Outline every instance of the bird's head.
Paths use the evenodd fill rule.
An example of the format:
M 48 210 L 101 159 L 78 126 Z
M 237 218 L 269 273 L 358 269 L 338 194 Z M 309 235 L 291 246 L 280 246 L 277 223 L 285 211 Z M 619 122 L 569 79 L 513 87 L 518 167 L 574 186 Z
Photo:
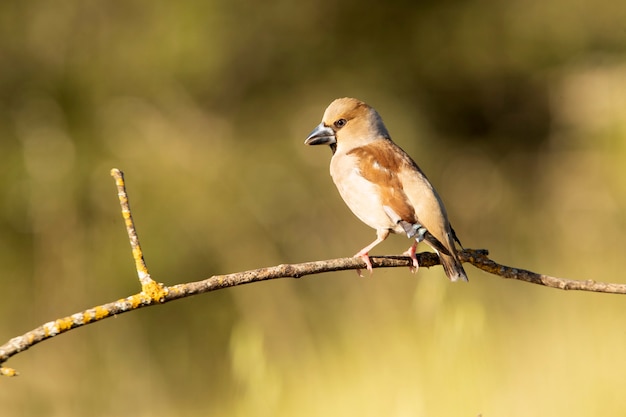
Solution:
M 338 146 L 351 148 L 364 145 L 377 139 L 391 139 L 378 113 L 371 107 L 362 101 L 352 98 L 341 98 L 333 101 L 326 110 L 323 116 L 322 121 L 311 133 L 304 142 L 308 145 L 329 145 L 334 152 Z

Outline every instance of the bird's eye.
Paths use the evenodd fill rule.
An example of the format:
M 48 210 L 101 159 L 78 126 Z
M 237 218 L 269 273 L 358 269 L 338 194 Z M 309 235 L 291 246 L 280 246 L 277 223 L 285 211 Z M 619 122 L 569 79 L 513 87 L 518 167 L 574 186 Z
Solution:
M 337 128 L 341 128 L 348 122 L 344 119 L 340 119 L 334 122 L 334 126 Z

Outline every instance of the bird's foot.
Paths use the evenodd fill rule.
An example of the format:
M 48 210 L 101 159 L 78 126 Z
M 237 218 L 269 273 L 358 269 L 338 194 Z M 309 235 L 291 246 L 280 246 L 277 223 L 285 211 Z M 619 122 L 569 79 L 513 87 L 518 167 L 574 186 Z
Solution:
M 419 268 L 419 264 L 416 255 L 416 244 L 413 244 L 408 250 L 403 253 L 403 255 L 409 256 L 412 260 L 412 264 L 409 268 L 411 273 L 417 273 L 417 272 Z
M 353 257 L 362 259 L 366 265 L 367 270 L 369 271 L 370 275 L 373 273 L 373 268 L 367 252 L 364 253 L 360 252 L 353 256 Z M 361 273 L 361 269 L 357 269 L 356 271 L 359 276 L 363 278 L 363 274 Z

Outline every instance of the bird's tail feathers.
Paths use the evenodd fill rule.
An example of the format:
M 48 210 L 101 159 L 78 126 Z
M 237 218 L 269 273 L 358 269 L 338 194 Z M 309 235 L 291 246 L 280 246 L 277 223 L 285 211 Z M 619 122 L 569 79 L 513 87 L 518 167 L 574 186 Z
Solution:
M 443 253 L 438 253 L 440 260 L 445 272 L 448 277 L 452 282 L 461 281 L 468 282 L 468 278 L 466 273 L 456 253 L 451 256 Z

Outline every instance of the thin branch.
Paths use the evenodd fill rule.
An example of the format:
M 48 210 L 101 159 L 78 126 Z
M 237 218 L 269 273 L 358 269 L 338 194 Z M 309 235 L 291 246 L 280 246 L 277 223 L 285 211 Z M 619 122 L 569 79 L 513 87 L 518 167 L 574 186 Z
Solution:
M 564 278 L 560 278 L 537 273 L 524 269 L 511 267 L 499 264 L 488 258 L 486 252 L 468 250 L 464 250 L 460 254 L 462 261 L 467 262 L 484 271 L 503 278 L 513 279 L 557 289 L 566 290 L 572 290 L 614 294 L 626 294 L 626 284 L 614 283 L 609 283 L 592 280 L 576 280 Z
M 216 275 L 201 281 L 179 284 L 168 287 L 153 281 L 147 271 L 130 212 L 122 174 L 117 170 L 113 170 L 111 174 L 115 177 L 121 205 L 139 277 L 142 284 L 142 291 L 123 299 L 91 308 L 81 312 L 46 323 L 20 336 L 13 338 L 0 347 L 0 365 L 13 356 L 43 341 L 76 328 L 113 316 L 146 307 L 234 286 L 280 278 L 298 278 L 328 272 L 347 270 L 365 269 L 365 263 L 360 258 L 343 258 L 295 264 L 287 264 L 222 275 Z M 586 291 L 616 294 L 626 294 L 626 284 L 597 282 L 590 280 L 582 281 L 553 277 L 518 268 L 514 268 L 499 264 L 489 258 L 486 250 L 466 249 L 460 252 L 461 260 L 491 274 L 504 278 L 513 279 L 557 289 Z M 372 268 L 384 268 L 407 267 L 412 265 L 411 258 L 404 256 L 371 256 Z M 435 253 L 426 252 L 417 254 L 420 267 L 431 267 L 441 264 L 438 257 Z M 11 376 L 17 375 L 16 371 L 7 367 L 0 367 L 0 375 Z
M 123 173 L 119 169 L 113 168 L 110 173 L 115 180 L 123 219 L 125 223 L 139 280 L 142 287 L 142 292 L 156 300 L 161 300 L 168 290 L 161 284 L 157 283 L 151 278 L 144 260 L 143 254 L 132 216 L 129 202 L 125 186 Z

